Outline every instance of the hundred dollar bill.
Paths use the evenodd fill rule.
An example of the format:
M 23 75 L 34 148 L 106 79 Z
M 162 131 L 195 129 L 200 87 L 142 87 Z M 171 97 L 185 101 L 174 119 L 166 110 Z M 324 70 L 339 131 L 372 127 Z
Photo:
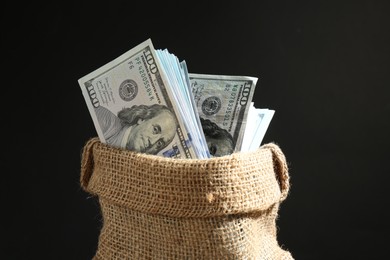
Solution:
M 194 98 L 198 111 L 209 150 L 210 154 L 217 157 L 241 151 L 242 144 L 246 126 L 246 121 L 258 78 L 254 77 L 244 76 L 213 75 L 189 73 L 189 77 Z
M 110 62 L 78 80 L 80 86 L 100 140 L 114 147 L 166 157 L 183 158 L 196 158 L 194 151 L 184 126 L 183 121 L 172 98 L 172 93 L 164 70 L 156 57 L 156 53 L 152 41 L 149 39 Z
M 191 133 L 191 141 L 198 159 L 210 158 L 208 148 L 199 118 L 197 109 L 194 105 L 188 74 L 187 66 L 185 61 L 180 62 L 176 56 L 171 53 L 166 49 L 162 50 L 158 49 L 156 52 L 166 72 L 173 91 L 174 97 L 182 118 L 185 118 L 184 123 L 188 132 Z
M 242 146 L 240 151 L 253 151 L 259 148 L 261 144 L 276 110 L 256 108 L 255 109 L 254 102 L 252 102 L 248 114 L 247 123 Z

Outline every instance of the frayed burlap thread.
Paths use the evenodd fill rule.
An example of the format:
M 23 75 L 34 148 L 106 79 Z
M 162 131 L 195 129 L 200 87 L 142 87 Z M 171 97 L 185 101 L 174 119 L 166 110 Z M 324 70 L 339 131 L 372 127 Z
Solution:
M 279 246 L 277 239 L 276 220 L 280 203 L 287 197 L 289 190 L 289 178 L 287 165 L 284 155 L 278 146 L 272 143 L 264 145 L 254 152 L 242 152 L 222 157 L 207 159 L 175 159 L 145 154 L 114 148 L 100 142 L 98 138 L 92 138 L 85 144 L 82 155 L 80 180 L 82 188 L 99 199 L 103 223 L 94 260 L 117 259 L 152 259 L 184 259 L 188 260 L 197 259 L 238 259 L 258 260 L 265 259 L 294 259 L 290 253 Z

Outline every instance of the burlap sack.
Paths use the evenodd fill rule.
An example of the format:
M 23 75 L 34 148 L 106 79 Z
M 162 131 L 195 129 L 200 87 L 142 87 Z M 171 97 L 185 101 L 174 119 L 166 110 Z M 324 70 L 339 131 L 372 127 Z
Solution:
M 98 197 L 102 214 L 102 224 L 96 253 L 93 259 L 187 259 L 293 259 L 290 253 L 280 247 L 277 241 L 276 219 L 280 202 L 286 198 L 289 190 L 289 180 L 287 164 L 284 155 L 277 145 L 271 143 L 264 145 L 255 152 L 236 153 L 228 156 L 202 160 L 192 159 L 172 159 L 113 148 L 100 142 L 96 137 L 87 142 L 83 150 L 81 168 L 81 185 L 85 191 Z

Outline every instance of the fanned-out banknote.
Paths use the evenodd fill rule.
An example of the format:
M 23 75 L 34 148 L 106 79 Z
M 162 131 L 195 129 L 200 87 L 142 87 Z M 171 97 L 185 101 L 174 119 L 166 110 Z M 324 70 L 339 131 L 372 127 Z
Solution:
M 99 137 L 101 141 L 115 147 L 166 157 L 181 158 L 197 158 L 177 106 L 174 101 L 167 77 L 158 59 L 152 41 L 148 39 L 119 57 L 78 80 L 80 86 Z
M 241 151 L 242 144 L 245 131 L 248 114 L 258 78 L 254 77 L 244 76 L 214 75 L 189 73 L 193 97 L 195 101 L 202 124 L 203 129 L 208 146 L 210 154 L 214 156 L 221 156 Z
M 197 109 L 194 105 L 186 63 L 185 61 L 181 61 L 173 54 L 166 49 L 163 50 L 157 49 L 156 52 L 159 59 L 165 70 L 172 88 L 175 103 L 182 118 L 185 118 L 184 122 L 187 131 L 190 135 L 191 142 L 195 151 L 197 158 L 201 159 L 210 158 L 210 155 L 203 131 L 200 121 Z

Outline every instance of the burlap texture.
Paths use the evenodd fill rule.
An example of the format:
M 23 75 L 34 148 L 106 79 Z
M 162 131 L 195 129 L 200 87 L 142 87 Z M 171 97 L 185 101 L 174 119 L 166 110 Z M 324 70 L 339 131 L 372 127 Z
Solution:
M 289 190 L 289 180 L 288 169 L 284 155 L 278 146 L 272 143 L 264 145 L 254 152 L 235 153 L 229 156 L 207 159 L 172 159 L 113 148 L 102 143 L 96 138 L 92 138 L 84 146 L 81 165 L 81 186 L 87 192 L 98 197 L 102 214 L 103 225 L 100 233 L 97 251 L 93 259 L 214 259 L 293 259 L 290 253 L 279 246 L 277 239 L 276 220 L 280 203 L 287 197 Z

